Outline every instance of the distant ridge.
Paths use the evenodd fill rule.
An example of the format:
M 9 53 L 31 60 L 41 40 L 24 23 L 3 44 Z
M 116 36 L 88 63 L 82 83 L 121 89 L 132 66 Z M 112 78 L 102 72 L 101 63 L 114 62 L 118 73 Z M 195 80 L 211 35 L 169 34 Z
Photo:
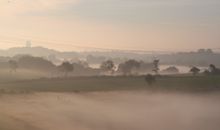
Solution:
M 12 57 L 10 56 L 21 55 L 29 55 L 41 57 L 46 57 L 52 55 L 60 56 L 65 55 L 68 53 L 70 55 L 75 56 L 76 54 L 76 52 L 63 52 L 52 49 L 44 48 L 46 47 L 37 46 L 35 47 L 16 47 L 10 48 L 6 50 L 0 50 L 0 56 L 8 56 Z
M 129 59 L 133 59 L 141 61 L 150 62 L 155 58 L 156 58 L 160 59 L 160 63 L 163 64 L 174 65 L 201 66 L 207 66 L 210 64 L 214 64 L 218 66 L 220 66 L 220 60 L 219 62 L 220 53 L 214 52 L 210 49 L 201 49 L 197 51 L 189 52 L 180 52 L 172 53 L 156 52 L 158 51 L 152 52 L 144 51 L 142 52 L 130 50 L 125 50 L 119 51 L 121 50 L 92 51 L 78 52 L 74 51 L 64 52 L 43 47 L 39 46 L 35 46 L 37 47 L 15 47 L 5 50 L 0 50 L 0 55 L 4 60 L 4 57 L 12 57 L 18 55 L 30 55 L 39 57 L 43 57 L 50 60 L 55 62 L 59 61 L 68 60 L 76 62 L 81 60 L 86 61 L 92 64 L 99 64 L 106 60 L 112 59 L 115 63 L 119 63 Z
M 55 50 L 42 47 L 38 46 L 36 47 L 14 47 L 7 50 L 4 52 L 7 52 L 8 55 L 13 56 L 19 54 L 29 54 L 35 56 L 46 56 L 54 54 L 57 54 L 61 52 Z

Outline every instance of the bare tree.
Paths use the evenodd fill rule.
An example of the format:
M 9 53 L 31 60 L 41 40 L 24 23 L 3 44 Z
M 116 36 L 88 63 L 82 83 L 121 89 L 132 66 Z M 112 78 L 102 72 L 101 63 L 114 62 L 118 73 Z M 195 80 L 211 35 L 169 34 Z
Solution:
M 159 64 L 160 60 L 156 59 L 153 61 L 153 67 L 154 67 L 152 71 L 156 73 L 154 74 L 158 74 L 159 70 Z

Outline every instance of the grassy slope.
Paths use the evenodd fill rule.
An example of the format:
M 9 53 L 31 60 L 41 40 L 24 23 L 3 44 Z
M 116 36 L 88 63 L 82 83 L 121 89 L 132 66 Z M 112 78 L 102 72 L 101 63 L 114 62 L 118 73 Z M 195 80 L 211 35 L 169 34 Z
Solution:
M 0 83 L 0 89 L 6 91 L 38 91 L 63 92 L 94 91 L 99 91 L 122 90 L 142 90 L 146 89 L 150 90 L 181 91 L 196 91 L 200 92 L 215 91 L 220 91 L 220 76 L 195 76 L 197 77 L 189 76 L 162 76 L 157 79 L 157 83 L 150 87 L 145 81 L 143 76 L 135 77 L 130 76 L 126 77 L 122 76 L 120 77 L 78 77 L 66 79 L 45 79 L 31 80 L 12 82 L 4 83 Z

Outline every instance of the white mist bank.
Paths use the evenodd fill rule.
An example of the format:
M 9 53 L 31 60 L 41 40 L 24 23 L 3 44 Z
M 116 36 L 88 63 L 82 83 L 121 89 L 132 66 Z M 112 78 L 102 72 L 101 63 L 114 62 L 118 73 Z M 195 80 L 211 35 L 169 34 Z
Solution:
M 95 93 L 85 93 L 81 94 L 67 93 L 41 93 L 31 94 L 9 95 L 2 95 L 0 98 L 0 116 L 3 114 L 8 117 L 28 125 L 30 129 L 43 130 L 218 130 L 220 126 L 220 95 L 216 94 L 208 95 L 178 94 L 173 94 L 138 92 L 109 92 L 105 93 L 99 92 Z M 9 130 L 15 130 L 20 129 L 14 125 L 14 129 L 12 128 Z M 28 129 L 27 127 L 20 128 L 24 130 Z M 7 122 L 11 125 L 14 122 Z M 0 119 L 0 125 L 3 123 Z

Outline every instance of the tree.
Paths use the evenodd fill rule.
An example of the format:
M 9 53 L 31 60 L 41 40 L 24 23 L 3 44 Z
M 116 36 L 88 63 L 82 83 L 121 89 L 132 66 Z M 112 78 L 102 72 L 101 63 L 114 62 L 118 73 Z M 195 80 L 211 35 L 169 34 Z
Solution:
M 156 82 L 156 77 L 150 74 L 148 74 L 145 78 L 145 79 L 149 86 L 150 85 L 151 85 Z
M 190 70 L 191 74 L 192 72 L 194 76 L 198 74 L 200 71 L 200 69 L 194 66 L 194 68 L 193 66 Z
M 100 69 L 106 72 L 110 72 L 113 73 L 115 68 L 114 62 L 110 60 L 108 60 L 104 62 L 100 65 Z
M 64 62 L 59 66 L 57 67 L 61 70 L 60 71 L 64 72 L 64 76 L 67 77 L 69 72 L 72 72 L 74 69 L 73 65 L 68 62 Z
M 132 70 L 134 69 L 138 69 L 140 66 L 140 62 L 139 62 L 135 60 L 129 60 L 123 63 L 119 64 L 118 71 L 121 72 L 126 75 L 131 74 Z
M 153 67 L 154 67 L 152 71 L 156 73 L 154 74 L 158 74 L 159 68 L 159 61 L 161 60 L 154 60 L 153 63 Z
M 207 69 L 206 68 L 203 72 L 204 75 L 210 75 L 210 71 Z
M 54 70 L 56 66 L 50 61 L 47 60 L 41 57 L 35 57 L 27 55 L 23 55 L 25 56 L 22 56 L 18 58 L 18 62 L 19 68 L 22 68 L 27 69 L 40 71 L 45 72 L 50 72 Z
M 216 73 L 217 69 L 215 65 L 211 64 L 210 63 L 209 68 L 211 73 L 214 74 Z
M 8 63 L 9 63 L 10 71 L 12 72 L 16 72 L 16 71 L 18 67 L 17 61 L 13 60 L 9 60 Z
M 209 66 L 210 73 L 214 75 L 220 74 L 220 71 L 215 65 L 211 64 Z
M 206 50 L 204 49 L 200 49 L 196 52 L 201 53 L 206 53 Z
M 171 66 L 162 71 L 165 73 L 173 73 L 171 74 L 179 73 L 179 69 L 178 68 L 174 66 Z
M 211 49 L 207 49 L 206 52 L 212 54 L 213 52 L 213 50 Z

